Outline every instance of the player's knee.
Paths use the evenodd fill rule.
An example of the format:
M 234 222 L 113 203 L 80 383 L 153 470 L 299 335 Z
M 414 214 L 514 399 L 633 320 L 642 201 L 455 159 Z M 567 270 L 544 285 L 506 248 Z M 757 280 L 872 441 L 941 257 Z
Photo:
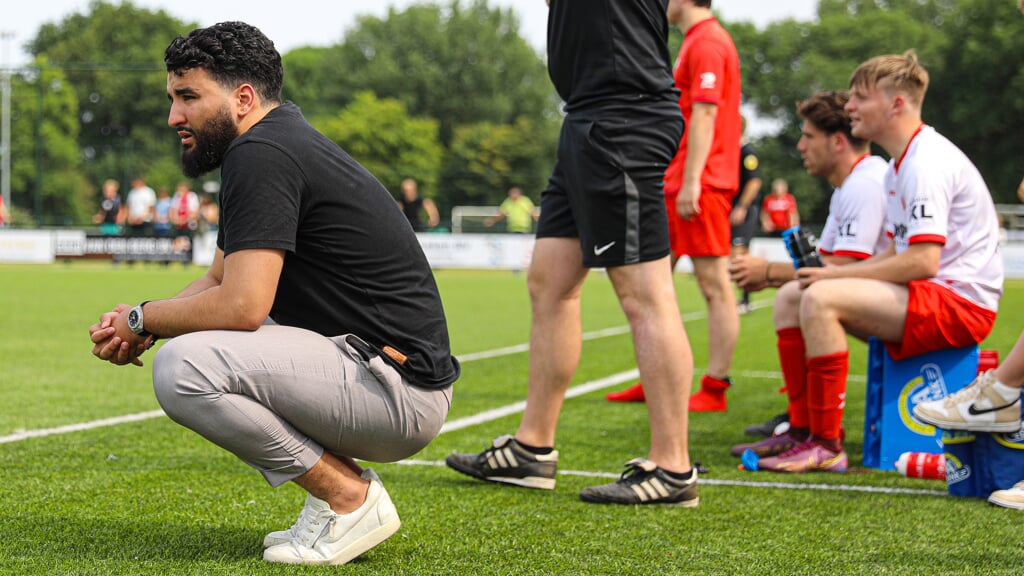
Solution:
M 826 282 L 817 282 L 802 290 L 800 298 L 799 311 L 800 318 L 810 318 L 821 317 L 834 312 L 835 294 L 828 286 Z
M 153 359 L 153 385 L 156 398 L 162 409 L 172 420 L 181 423 L 198 410 L 194 402 L 203 398 L 210 390 L 210 382 L 197 367 L 197 363 L 189 356 L 190 352 L 186 335 L 167 341 Z

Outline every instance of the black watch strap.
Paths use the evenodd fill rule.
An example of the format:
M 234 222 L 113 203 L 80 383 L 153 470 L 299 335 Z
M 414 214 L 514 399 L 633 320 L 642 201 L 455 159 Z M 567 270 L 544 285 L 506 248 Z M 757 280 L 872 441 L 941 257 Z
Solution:
M 145 337 L 153 336 L 154 341 L 159 338 L 147 330 L 146 331 L 144 324 L 145 320 L 145 316 L 143 312 L 143 328 L 139 335 Z M 142 301 L 138 306 L 141 312 L 145 304 L 151 302 L 151 300 Z

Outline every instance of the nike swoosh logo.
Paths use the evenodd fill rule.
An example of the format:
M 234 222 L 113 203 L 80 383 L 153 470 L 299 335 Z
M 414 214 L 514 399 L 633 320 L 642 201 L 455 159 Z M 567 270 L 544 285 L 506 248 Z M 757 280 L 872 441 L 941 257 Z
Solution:
M 594 245 L 594 256 L 600 256 L 617 243 L 614 241 L 606 245 L 599 247 Z
M 1005 405 L 991 408 L 983 409 L 976 408 L 973 403 L 968 406 L 968 413 L 973 416 L 976 416 L 1004 409 L 1010 407 L 1014 406 L 1019 401 L 1015 401 Z

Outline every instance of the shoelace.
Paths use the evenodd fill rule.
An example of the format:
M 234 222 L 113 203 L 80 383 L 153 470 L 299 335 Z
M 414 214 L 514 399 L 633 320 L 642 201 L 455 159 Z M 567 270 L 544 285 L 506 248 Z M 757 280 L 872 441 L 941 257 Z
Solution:
M 789 450 L 777 456 L 780 459 L 792 457 L 801 452 L 809 450 L 813 448 L 814 442 L 809 439 L 798 444 Z
M 305 546 L 312 548 L 316 542 L 330 527 L 335 521 L 335 515 L 327 511 L 314 511 L 310 509 L 304 511 L 300 514 L 300 518 L 296 525 L 302 524 L 296 531 L 294 526 L 293 531 L 296 538 Z M 325 518 L 327 522 L 320 522 L 321 517 Z
M 620 481 L 627 483 L 636 483 L 642 481 L 642 477 L 649 473 L 653 473 L 656 468 L 653 470 L 649 470 L 643 467 L 642 462 L 635 461 L 626 462 L 626 469 L 620 475 Z
M 990 384 L 990 377 L 991 370 L 983 374 L 976 385 L 969 385 L 954 393 L 945 397 L 943 403 L 944 407 L 950 407 L 963 402 L 976 399 L 980 393 L 982 388 Z

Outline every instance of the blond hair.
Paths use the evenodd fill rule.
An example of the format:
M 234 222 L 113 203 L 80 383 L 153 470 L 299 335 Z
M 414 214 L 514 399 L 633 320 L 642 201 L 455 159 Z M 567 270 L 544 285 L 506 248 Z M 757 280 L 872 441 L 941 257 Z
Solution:
M 869 90 L 877 88 L 890 92 L 896 91 L 904 93 L 913 104 L 920 108 L 923 103 L 929 82 L 929 74 L 920 63 L 915 50 L 909 50 L 900 55 L 884 55 L 873 58 L 861 64 L 853 73 L 850 80 L 850 88 L 855 89 L 865 89 Z

